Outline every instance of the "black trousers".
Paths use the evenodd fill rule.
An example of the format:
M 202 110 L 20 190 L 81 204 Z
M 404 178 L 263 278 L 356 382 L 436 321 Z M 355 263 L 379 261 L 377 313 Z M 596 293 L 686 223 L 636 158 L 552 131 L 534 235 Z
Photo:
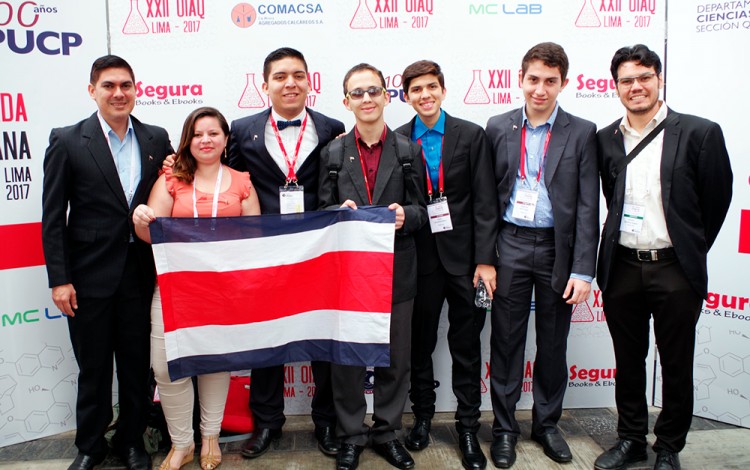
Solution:
M 702 299 L 691 287 L 677 259 L 649 262 L 639 262 L 617 254 L 609 284 L 603 294 L 604 310 L 613 342 L 617 369 L 615 395 L 618 412 L 618 436 L 645 444 L 648 431 L 648 416 L 646 390 L 646 358 L 649 346 L 649 320 L 653 316 L 654 332 L 662 370 L 662 409 L 654 427 L 656 438 L 654 449 L 678 452 L 684 448 L 693 413 L 693 366 L 696 324 L 699 317 Z
M 474 307 L 473 275 L 455 276 L 448 274 L 440 263 L 437 269 L 429 274 L 419 276 L 412 321 L 411 378 L 410 398 L 415 416 L 425 419 L 432 419 L 435 412 L 436 395 L 432 355 L 437 345 L 439 320 L 444 301 L 447 299 L 449 327 L 447 338 L 452 361 L 452 388 L 457 401 L 457 407 L 455 415 L 457 432 L 478 432 L 481 398 L 481 347 L 480 336 L 487 315 L 486 310 Z
M 281 429 L 285 422 L 284 407 L 284 365 L 264 368 L 257 368 L 252 370 L 252 384 L 250 390 L 249 405 L 253 414 L 255 428 Z M 319 361 L 311 361 L 313 376 L 316 389 L 311 403 L 313 423 L 317 426 L 334 426 L 336 422 L 336 417 L 334 408 L 331 381 L 330 363 Z
M 531 307 L 532 289 L 535 300 L 536 355 L 533 372 L 532 434 L 542 434 L 555 430 L 562 413 L 562 404 L 567 384 L 567 368 L 566 355 L 572 308 L 562 298 L 562 292 L 556 292 L 550 287 L 555 253 L 553 229 L 530 229 L 506 225 L 503 229 L 499 241 L 500 265 L 498 271 L 498 286 L 495 292 L 492 308 L 491 357 L 490 373 L 491 377 L 491 394 L 494 416 L 493 437 L 508 434 L 520 435 L 520 428 L 515 416 L 516 405 L 521 396 L 528 321 Z
M 115 294 L 108 298 L 88 298 L 83 291 L 78 296 L 78 308 L 75 312 L 75 317 L 68 317 L 69 334 L 79 369 L 76 414 L 77 429 L 75 443 L 81 452 L 97 456 L 106 455 L 108 448 L 104 434 L 113 417 L 112 404 L 113 358 L 116 363 L 118 383 L 119 417 L 113 442 L 116 447 L 143 447 L 143 434 L 145 430 L 150 400 L 149 376 L 150 370 L 150 297 L 141 284 L 137 258 L 131 242 L 123 276 Z
M 338 421 L 337 434 L 343 442 L 364 446 L 371 440 L 375 445 L 397 439 L 395 431 L 402 427 L 402 416 L 407 397 L 409 383 L 411 323 L 413 300 L 392 304 L 390 332 L 390 367 L 374 367 L 373 404 L 372 427 L 365 423 L 367 405 L 364 393 L 366 367 L 331 364 L 334 401 Z

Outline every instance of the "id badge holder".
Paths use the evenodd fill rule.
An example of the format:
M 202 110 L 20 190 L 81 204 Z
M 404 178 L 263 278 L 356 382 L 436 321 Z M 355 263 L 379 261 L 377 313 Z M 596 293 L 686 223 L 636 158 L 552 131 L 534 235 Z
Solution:
M 514 205 L 511 217 L 527 221 L 533 221 L 539 196 L 539 192 L 534 190 L 526 189 L 518 189 L 516 195 L 516 200 Z
M 642 230 L 645 214 L 645 206 L 634 204 L 625 203 L 623 206 L 623 214 L 621 220 L 620 231 L 628 233 L 639 234 Z
M 279 191 L 280 213 L 285 214 L 301 213 L 304 212 L 304 187 L 300 185 L 288 185 L 286 186 L 280 186 Z
M 430 223 L 431 232 L 434 233 L 449 231 L 453 229 L 447 199 L 446 197 L 439 197 L 430 202 L 427 207 L 429 223 Z

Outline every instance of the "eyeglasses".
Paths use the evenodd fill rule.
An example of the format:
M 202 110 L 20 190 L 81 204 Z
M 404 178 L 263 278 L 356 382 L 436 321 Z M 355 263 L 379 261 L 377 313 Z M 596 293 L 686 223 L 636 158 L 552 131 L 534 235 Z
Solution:
M 347 99 L 359 100 L 363 98 L 366 93 L 372 98 L 377 96 L 385 92 L 385 88 L 378 86 L 373 86 L 363 90 L 358 88 L 350 91 L 346 94 Z
M 632 87 L 636 80 L 639 84 L 643 85 L 647 84 L 650 80 L 656 76 L 656 74 L 652 72 L 648 72 L 638 76 L 628 77 L 622 77 L 617 80 L 618 85 L 620 85 L 626 88 Z

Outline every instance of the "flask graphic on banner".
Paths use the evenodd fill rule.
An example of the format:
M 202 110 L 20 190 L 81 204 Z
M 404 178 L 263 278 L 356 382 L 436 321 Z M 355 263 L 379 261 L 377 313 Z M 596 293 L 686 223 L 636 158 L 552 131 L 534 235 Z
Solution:
M 367 0 L 359 0 L 358 5 L 350 24 L 350 29 L 372 29 L 376 28 L 376 22 L 367 4 Z
M 139 9 L 138 0 L 130 0 L 130 11 L 122 30 L 122 34 L 148 34 L 150 30 L 146 22 Z
M 263 108 L 266 104 L 262 96 L 255 83 L 255 73 L 246 73 L 246 85 L 238 103 L 238 107 L 243 108 Z
M 575 25 L 582 28 L 587 27 L 601 27 L 601 22 L 590 0 L 583 0 L 583 5 L 575 22 Z
M 469 89 L 465 96 L 464 101 L 465 104 L 486 104 L 490 103 L 490 98 L 481 80 L 481 70 L 473 70 L 473 78 Z
M 595 318 L 592 311 L 588 304 L 588 301 L 585 301 L 576 305 L 572 312 L 571 322 L 593 322 Z

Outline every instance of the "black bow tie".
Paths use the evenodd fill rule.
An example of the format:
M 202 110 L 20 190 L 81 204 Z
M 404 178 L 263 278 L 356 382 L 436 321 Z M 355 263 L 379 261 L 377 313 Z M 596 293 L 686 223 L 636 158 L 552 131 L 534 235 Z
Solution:
M 301 125 L 301 120 L 297 119 L 296 120 L 286 121 L 279 121 L 277 122 L 277 126 L 280 131 L 285 129 L 286 128 L 291 126 L 296 127 L 300 127 Z

